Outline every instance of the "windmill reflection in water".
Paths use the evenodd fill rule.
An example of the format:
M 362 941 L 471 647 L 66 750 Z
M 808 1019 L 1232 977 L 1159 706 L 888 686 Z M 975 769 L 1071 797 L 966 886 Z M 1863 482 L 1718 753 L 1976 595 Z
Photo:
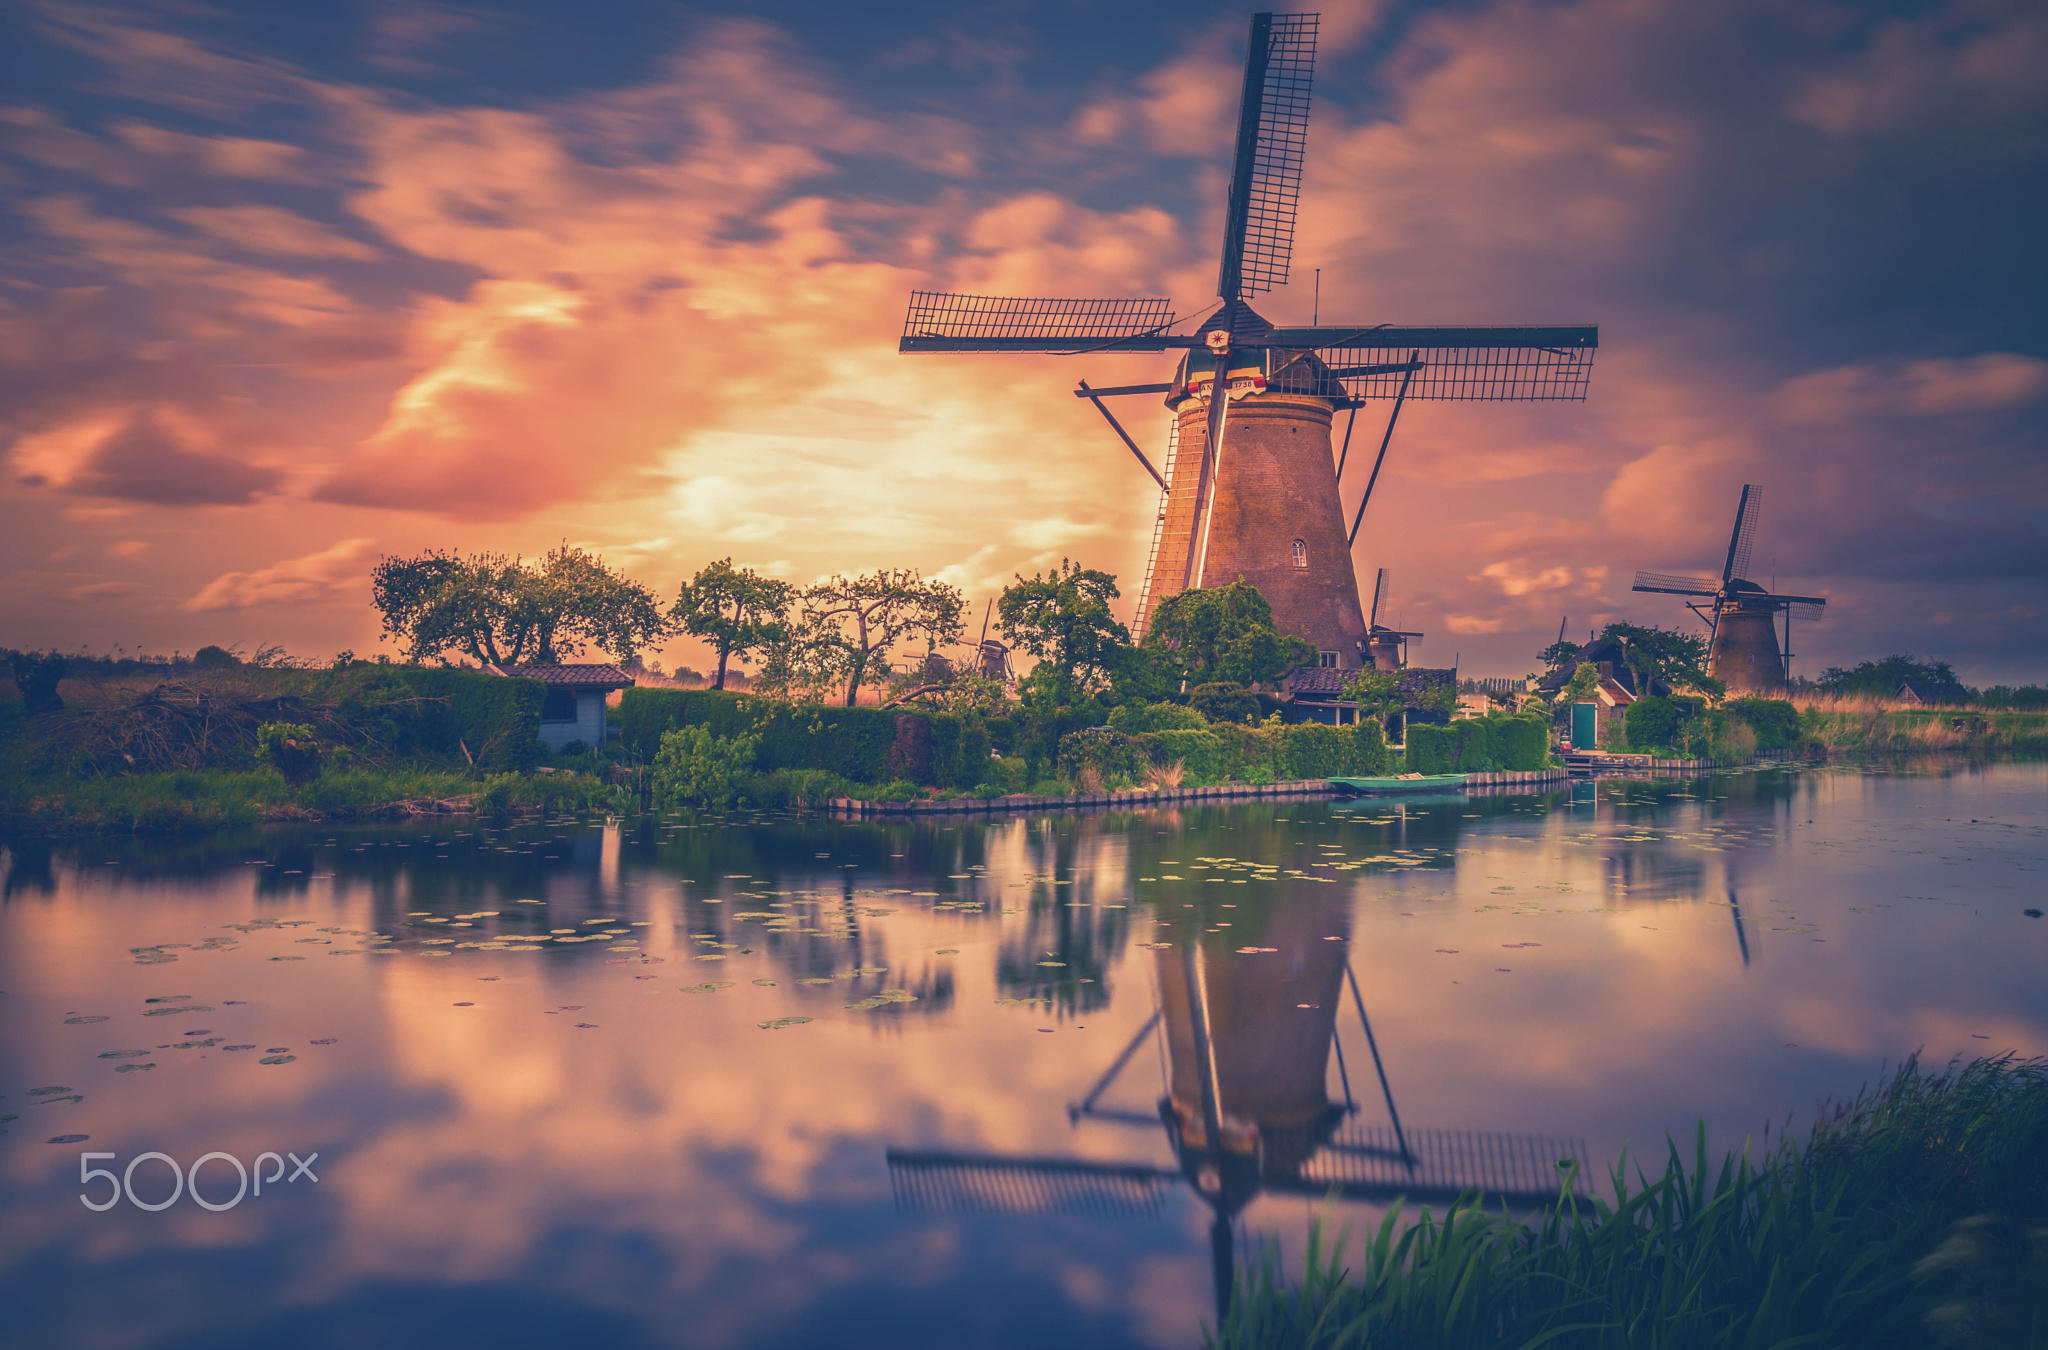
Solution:
M 1585 1158 L 1583 1141 L 1483 1130 L 1404 1128 L 1349 954 L 1348 907 L 1344 902 L 1300 900 L 1274 907 L 1263 940 L 1278 949 L 1242 955 L 1221 942 L 1181 941 L 1156 953 L 1157 992 L 1153 1014 L 1068 1113 L 1074 1128 L 1118 1127 L 1163 1130 L 1176 1166 L 984 1152 L 889 1149 L 892 1188 L 898 1209 L 930 1213 L 1086 1214 L 1108 1218 L 1160 1214 L 1170 1188 L 1185 1183 L 1208 1206 L 1217 1317 L 1225 1316 L 1234 1285 L 1239 1216 L 1261 1192 L 1382 1203 L 1398 1200 L 1442 1206 L 1462 1198 L 1530 1209 L 1558 1199 L 1568 1164 Z M 1101 1105 L 1150 1040 L 1157 1045 L 1162 1092 L 1152 1113 Z M 1354 1094 L 1341 1023 L 1346 1010 L 1355 1017 L 1352 1054 L 1361 1038 L 1377 1082 L 1385 1120 L 1371 1124 Z M 1333 1060 L 1343 1100 L 1332 1100 L 1329 1079 Z

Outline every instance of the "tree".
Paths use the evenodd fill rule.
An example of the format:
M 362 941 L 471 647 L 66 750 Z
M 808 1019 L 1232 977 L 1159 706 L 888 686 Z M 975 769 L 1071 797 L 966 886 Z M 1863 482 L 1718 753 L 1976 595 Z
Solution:
M 1368 667 L 1356 671 L 1343 687 L 1342 698 L 1358 703 L 1361 718 L 1383 719 L 1404 709 L 1398 692 L 1400 681 L 1399 673 Z
M 853 706 L 864 678 L 875 664 L 885 662 L 893 649 L 907 638 L 924 637 L 928 649 L 957 641 L 961 634 L 963 597 L 958 589 L 942 582 L 926 581 L 912 569 L 885 569 L 857 578 L 835 576 L 803 593 L 804 622 L 829 638 L 843 653 L 846 706 Z
M 729 659 L 737 657 L 744 661 L 750 654 L 764 649 L 778 635 L 796 591 L 790 584 L 760 575 L 749 569 L 735 569 L 729 556 L 706 566 L 682 586 L 670 616 L 681 631 L 709 642 L 717 652 L 718 659 L 713 688 L 724 689 Z
M 1109 602 L 1120 597 L 1115 576 L 1099 570 L 1083 568 L 1064 558 L 1059 569 L 1027 579 L 1017 573 L 1015 583 L 1004 590 L 996 603 L 1000 630 L 1013 646 L 1036 657 L 1056 673 L 1063 687 L 1079 691 L 1098 683 L 1108 673 L 1120 650 L 1130 645 L 1130 631 L 1112 614 Z
M 1725 691 L 1725 684 L 1707 673 L 1708 641 L 1704 637 L 1681 631 L 1618 622 L 1607 624 L 1600 637 L 1620 644 L 1624 662 L 1635 676 L 1635 692 L 1640 696 L 1652 693 L 1652 681 L 1670 688 L 1692 687 L 1716 695 Z
M 1581 645 L 1567 640 L 1558 640 L 1545 648 L 1537 655 L 1547 668 L 1555 669 L 1574 661 L 1582 650 Z
M 1824 670 L 1816 685 L 1822 693 L 1838 696 L 1860 695 L 1884 698 L 1896 697 L 1902 684 L 1908 683 L 1946 695 L 1965 693 L 1949 664 L 1941 661 L 1921 662 L 1909 655 L 1896 654 L 1879 661 L 1865 661 L 1850 669 L 1834 667 Z
M 384 634 L 403 643 L 410 660 L 427 660 L 454 650 L 489 664 L 558 663 L 594 645 L 620 660 L 631 661 L 642 648 L 670 632 L 652 591 L 616 572 L 596 556 L 564 544 L 533 564 L 499 554 L 464 555 L 433 550 L 413 558 L 384 557 L 372 572 L 373 602 L 382 617 Z
M 1277 632 L 1270 605 L 1254 585 L 1241 579 L 1221 588 L 1187 590 L 1162 599 L 1155 608 L 1145 644 L 1164 648 L 1174 653 L 1189 684 L 1223 682 L 1250 686 L 1274 683 L 1299 666 L 1315 659 L 1315 649 L 1303 639 Z

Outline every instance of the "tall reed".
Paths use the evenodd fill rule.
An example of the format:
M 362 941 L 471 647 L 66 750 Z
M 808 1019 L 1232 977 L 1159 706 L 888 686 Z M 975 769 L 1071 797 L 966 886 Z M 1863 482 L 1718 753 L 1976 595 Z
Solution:
M 1397 1206 L 1347 1261 L 1347 1240 L 1313 1233 L 1300 1282 L 1286 1283 L 1270 1252 L 1241 1282 L 1227 1320 L 1205 1340 L 1219 1350 L 1314 1350 L 1499 1346 L 1565 1350 L 1666 1350 L 1779 1346 L 2048 1345 L 2048 1062 L 2006 1056 L 1929 1074 L 1910 1061 L 1882 1085 L 1823 1115 L 1804 1142 L 1787 1140 L 1759 1159 L 1746 1148 L 1711 1163 L 1702 1125 L 1687 1152 L 1670 1143 L 1661 1177 L 1614 1167 L 1611 1200 L 1578 1198 L 1563 1184 L 1558 1202 L 1530 1220 L 1464 1203 L 1406 1224 Z

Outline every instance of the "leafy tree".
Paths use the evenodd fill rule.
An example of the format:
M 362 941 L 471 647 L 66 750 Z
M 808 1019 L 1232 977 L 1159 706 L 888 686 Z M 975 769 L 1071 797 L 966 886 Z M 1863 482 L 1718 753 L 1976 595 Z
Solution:
M 1065 558 L 1058 569 L 1026 579 L 1020 575 L 998 598 L 999 629 L 1014 647 L 1034 656 L 1057 673 L 1063 686 L 1077 690 L 1093 686 L 1107 675 L 1120 650 L 1130 645 L 1130 632 L 1111 612 L 1109 602 L 1120 596 L 1115 576 L 1099 570 L 1082 568 Z
M 929 649 L 957 641 L 962 633 L 962 595 L 958 589 L 942 582 L 926 581 L 911 569 L 885 569 L 859 577 L 835 576 L 803 593 L 804 621 L 841 649 L 846 680 L 844 704 L 853 706 L 864 678 L 902 641 L 922 636 Z
M 1649 695 L 1653 681 L 1671 688 L 1693 687 L 1717 695 L 1725 691 L 1725 685 L 1707 673 L 1708 640 L 1704 637 L 1676 630 L 1618 622 L 1607 625 L 1600 637 L 1621 644 L 1624 662 L 1634 675 L 1636 694 Z
M 1368 667 L 1356 671 L 1344 686 L 1341 697 L 1359 704 L 1361 718 L 1383 719 L 1402 710 L 1403 704 L 1398 692 L 1400 680 L 1399 673 Z
M 1241 578 L 1225 587 L 1187 590 L 1162 599 L 1156 606 L 1145 643 L 1172 652 L 1189 684 L 1230 683 L 1251 686 L 1276 683 L 1289 672 L 1315 658 L 1315 648 L 1303 639 L 1277 632 L 1270 605 L 1255 586 Z
M 709 642 L 717 652 L 718 660 L 712 688 L 724 689 L 729 659 L 736 657 L 744 661 L 750 654 L 764 649 L 777 635 L 796 593 L 793 586 L 744 568 L 735 569 L 729 556 L 706 566 L 681 587 L 670 617 L 679 630 Z
M 1555 669 L 1575 660 L 1582 650 L 1581 645 L 1567 640 L 1559 640 L 1544 648 L 1539 654 L 1539 659 L 1549 668 Z
M 193 655 L 192 664 L 196 669 L 206 670 L 230 668 L 241 664 L 241 659 L 233 652 L 220 646 L 212 644 L 200 647 Z
M 772 634 L 760 652 L 760 666 L 751 686 L 755 691 L 794 702 L 821 703 L 833 692 L 844 687 L 848 653 L 834 627 L 800 608 Z
M 1896 654 L 1877 661 L 1865 661 L 1850 669 L 1834 667 L 1824 670 L 1816 685 L 1822 693 L 1839 696 L 1861 695 L 1888 698 L 1897 695 L 1902 684 L 1909 683 L 1943 692 L 1963 692 L 1950 664 L 1941 661 L 1921 662 L 1908 655 Z
M 583 550 L 563 544 L 533 564 L 498 554 L 463 555 L 433 550 L 413 558 L 385 557 L 372 573 L 373 602 L 382 617 L 384 634 L 402 643 L 411 660 L 427 660 L 454 650 L 490 664 L 556 663 L 579 655 L 592 645 L 621 660 L 632 661 L 641 648 L 668 634 L 669 627 L 652 592 Z

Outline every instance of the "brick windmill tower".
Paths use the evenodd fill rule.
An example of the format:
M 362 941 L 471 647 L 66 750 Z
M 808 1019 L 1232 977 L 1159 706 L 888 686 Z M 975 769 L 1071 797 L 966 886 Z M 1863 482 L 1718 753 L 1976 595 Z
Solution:
M 1688 596 L 1687 607 L 1710 625 L 1708 671 L 1726 684 L 1731 694 L 1779 694 L 1785 690 L 1789 673 L 1792 612 L 1796 609 L 1818 619 L 1826 602 L 1824 598 L 1771 593 L 1747 578 L 1761 502 L 1761 485 L 1743 485 L 1721 579 L 1643 572 L 1637 572 L 1632 591 Z M 1783 614 L 1784 642 L 1781 647 L 1774 622 Z
M 1310 640 L 1326 665 L 1351 670 L 1368 663 L 1368 630 L 1350 553 L 1402 405 L 1407 399 L 1459 401 L 1583 400 L 1598 336 L 1594 326 L 1495 328 L 1365 325 L 1276 327 L 1251 308 L 1248 298 L 1286 284 L 1305 150 L 1318 15 L 1253 15 L 1218 282 L 1220 305 L 1187 334 L 1167 299 L 1031 299 L 914 291 L 900 345 L 902 352 L 1184 352 L 1171 382 L 1110 388 L 1078 386 L 1160 487 L 1161 496 L 1135 628 L 1141 635 L 1158 601 L 1186 589 L 1250 581 L 1265 595 L 1281 630 Z M 1374 398 L 1394 402 L 1378 456 L 1347 531 L 1340 483 L 1357 410 Z M 1169 414 L 1163 469 L 1148 458 L 1102 400 L 1126 395 L 1163 395 Z M 1338 411 L 1347 413 L 1342 452 L 1333 455 L 1333 424 Z

